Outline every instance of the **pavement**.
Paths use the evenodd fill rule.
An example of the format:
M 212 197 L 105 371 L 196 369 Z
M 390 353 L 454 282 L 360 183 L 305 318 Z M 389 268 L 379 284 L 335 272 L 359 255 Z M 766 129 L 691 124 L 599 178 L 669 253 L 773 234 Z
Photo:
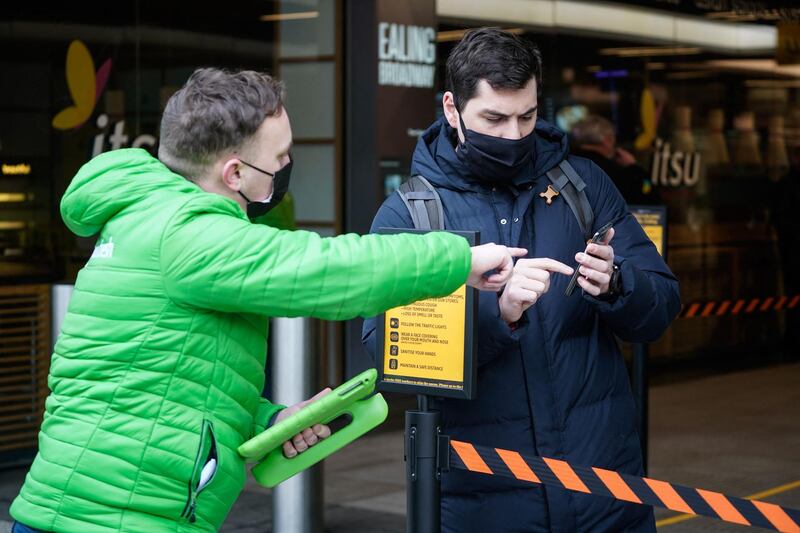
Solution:
M 800 508 L 800 362 L 656 385 L 650 389 L 650 444 L 649 477 L 744 497 L 760 493 L 762 500 L 793 508 Z M 326 533 L 403 533 L 405 529 L 405 495 L 402 426 L 402 407 L 394 401 L 392 416 L 380 431 L 366 436 L 327 460 L 324 465 L 324 528 Z M 250 480 L 220 531 L 228 533 L 263 533 L 271 531 L 271 493 Z M 666 533 L 747 531 L 744 527 L 702 517 L 689 518 L 658 508 L 656 515 L 658 530 Z M 25 469 L 0 470 L 0 533 L 10 532 L 8 508 L 25 475 Z

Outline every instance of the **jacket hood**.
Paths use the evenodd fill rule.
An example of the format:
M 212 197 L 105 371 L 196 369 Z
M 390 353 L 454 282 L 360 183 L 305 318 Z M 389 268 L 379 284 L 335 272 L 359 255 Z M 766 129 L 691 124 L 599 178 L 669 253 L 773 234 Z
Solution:
M 61 215 L 68 228 L 76 234 L 83 237 L 89 237 L 100 231 L 106 223 L 118 213 L 128 207 L 139 202 L 151 194 L 167 190 L 182 193 L 189 193 L 202 191 L 199 187 L 169 170 L 166 166 L 142 148 L 115 150 L 99 155 L 84 165 L 73 179 L 61 200 Z
M 479 178 L 475 177 L 456 155 L 455 148 L 456 130 L 450 126 L 443 115 L 429 127 L 419 139 L 413 155 L 411 167 L 411 175 L 421 175 L 437 186 L 455 190 L 480 190 L 482 186 Z M 531 181 L 544 174 L 565 159 L 569 152 L 567 135 L 544 120 L 538 119 L 535 126 L 535 151 L 530 171 L 518 181 L 521 183 Z

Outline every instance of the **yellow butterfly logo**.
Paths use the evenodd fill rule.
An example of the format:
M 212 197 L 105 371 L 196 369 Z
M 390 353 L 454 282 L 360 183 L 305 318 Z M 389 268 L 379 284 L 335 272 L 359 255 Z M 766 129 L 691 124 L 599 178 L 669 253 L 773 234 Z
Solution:
M 643 151 L 649 149 L 657 136 L 657 131 L 660 118 L 664 105 L 663 101 L 657 103 L 652 90 L 648 87 L 645 87 L 642 93 L 640 103 L 640 115 L 642 132 L 636 138 L 634 143 L 636 150 Z
M 112 64 L 111 59 L 107 59 L 96 72 L 92 58 L 85 44 L 78 40 L 74 40 L 70 44 L 67 52 L 66 65 L 66 79 L 68 88 L 74 104 L 64 109 L 55 116 L 52 121 L 53 127 L 60 130 L 66 130 L 80 127 L 88 120 L 94 110 L 97 101 L 107 82 Z

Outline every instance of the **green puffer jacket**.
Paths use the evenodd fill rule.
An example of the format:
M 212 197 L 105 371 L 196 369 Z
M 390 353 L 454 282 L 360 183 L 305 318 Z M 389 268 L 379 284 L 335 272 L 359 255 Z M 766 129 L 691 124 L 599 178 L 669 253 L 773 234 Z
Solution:
M 121 531 L 138 533 L 213 531 L 219 528 L 246 481 L 245 464 L 235 451 L 242 442 L 261 430 L 279 407 L 259 398 L 264 384 L 267 316 L 308 316 L 336 320 L 376 314 L 419 299 L 448 294 L 465 282 L 471 264 L 468 242 L 450 234 L 320 237 L 312 232 L 289 232 L 250 223 L 236 202 L 204 191 L 169 170 L 142 149 L 123 149 L 98 156 L 81 169 L 62 198 L 61 211 L 68 228 L 82 237 L 100 233 L 95 253 L 81 271 L 53 354 L 49 379 L 50 392 L 39 437 L 39 452 L 10 513 L 16 520 L 44 531 L 84 533 Z M 201 466 L 214 456 L 219 466 L 208 484 L 198 491 Z

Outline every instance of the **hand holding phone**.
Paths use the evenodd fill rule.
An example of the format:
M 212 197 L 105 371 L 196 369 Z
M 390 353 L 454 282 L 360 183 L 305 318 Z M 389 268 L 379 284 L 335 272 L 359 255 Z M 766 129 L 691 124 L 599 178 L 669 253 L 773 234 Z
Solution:
M 600 228 L 592 237 L 589 242 L 597 244 L 604 241 L 608 232 L 613 226 L 613 222 L 609 222 Z M 579 270 L 580 264 L 575 269 L 571 279 L 565 291 L 565 296 L 570 296 L 574 290 L 575 286 L 576 286 L 579 274 Z

